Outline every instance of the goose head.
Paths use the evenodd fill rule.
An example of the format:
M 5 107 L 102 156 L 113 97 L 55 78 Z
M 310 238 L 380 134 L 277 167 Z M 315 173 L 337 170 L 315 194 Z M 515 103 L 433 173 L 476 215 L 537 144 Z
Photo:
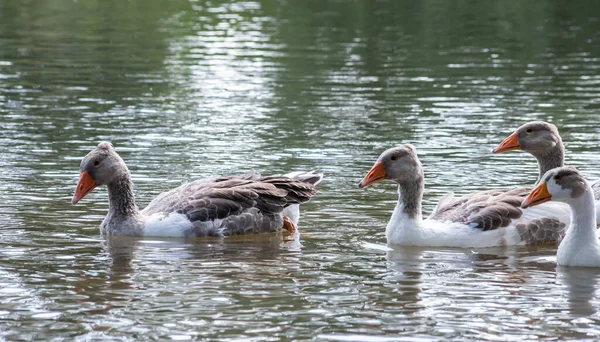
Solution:
M 558 167 L 547 172 L 536 186 L 522 203 L 521 207 L 524 208 L 532 207 L 548 201 L 555 201 L 567 203 L 571 203 L 583 195 L 587 188 L 585 178 L 580 174 L 578 170 L 572 167 Z
M 523 150 L 537 157 L 543 157 L 558 147 L 562 148 L 562 140 L 555 125 L 542 121 L 534 121 L 525 124 L 520 127 L 498 145 L 492 152 L 496 154 L 516 150 Z
M 373 166 L 364 178 L 359 183 L 359 188 L 363 188 L 386 179 L 388 179 L 400 184 L 417 182 L 419 179 L 423 179 L 423 172 L 422 167 L 417 155 L 415 147 L 409 144 L 406 144 L 388 149 L 381 154 Z
M 122 176 L 124 174 L 128 173 L 128 169 L 123 161 L 109 142 L 101 142 L 97 147 L 86 155 L 81 162 L 80 167 L 80 175 L 76 190 L 72 199 L 72 203 L 75 204 L 98 186 L 109 184 L 115 179 Z

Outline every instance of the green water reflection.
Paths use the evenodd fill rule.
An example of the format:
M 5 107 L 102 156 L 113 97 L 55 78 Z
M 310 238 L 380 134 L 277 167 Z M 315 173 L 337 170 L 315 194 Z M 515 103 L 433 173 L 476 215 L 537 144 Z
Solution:
M 598 272 L 556 269 L 554 246 L 485 250 L 385 248 L 384 228 L 397 197 L 392 183 L 360 191 L 356 185 L 382 150 L 407 141 L 417 146 L 426 171 L 425 212 L 448 190 L 460 194 L 484 188 L 530 184 L 538 177 L 535 162 L 526 153 L 491 155 L 491 149 L 522 122 L 537 119 L 552 121 L 560 130 L 567 147 L 567 160 L 593 178 L 599 178 L 600 109 L 600 3 L 596 1 L 263 1 L 103 0 L 55 1 L 7 0 L 0 2 L 0 328 L 3 339 L 152 339 L 353 340 L 444 339 L 505 340 L 594 338 L 600 334 L 597 295 Z M 104 240 L 97 228 L 108 208 L 105 191 L 100 188 L 75 207 L 70 204 L 81 157 L 100 140 L 111 140 L 132 171 L 139 203 L 143 205 L 157 194 L 188 180 L 211 175 L 241 174 L 253 169 L 266 174 L 318 168 L 327 174 L 317 197 L 303 208 L 301 244 L 288 244 L 272 237 L 243 240 Z

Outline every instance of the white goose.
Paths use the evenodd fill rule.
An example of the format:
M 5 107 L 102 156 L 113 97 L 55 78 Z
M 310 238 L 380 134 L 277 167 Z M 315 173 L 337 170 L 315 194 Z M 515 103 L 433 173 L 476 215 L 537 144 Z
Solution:
M 432 214 L 426 219 L 422 220 L 421 205 L 424 188 L 424 180 L 423 169 L 414 147 L 408 144 L 389 149 L 382 153 L 375 164 L 358 185 L 363 188 L 388 178 L 398 184 L 399 199 L 386 229 L 386 236 L 389 244 L 420 246 L 481 247 L 530 244 L 559 241 L 569 221 L 569 210 L 563 206 L 550 203 L 533 209 L 521 210 L 520 204 L 530 191 L 526 188 L 482 191 L 455 198 L 450 194 L 443 197 L 437 205 Z
M 538 180 L 551 169 L 564 166 L 565 155 L 563 142 L 556 126 L 552 124 L 542 121 L 532 121 L 521 126 L 499 144 L 493 151 L 493 153 L 501 153 L 516 150 L 522 150 L 531 154 L 537 159 L 539 172 Z M 600 180 L 592 183 L 592 187 L 596 204 L 596 224 L 600 227 Z
M 80 166 L 80 178 L 72 201 L 74 205 L 97 186 L 106 185 L 108 190 L 109 204 L 109 212 L 100 226 L 101 233 L 108 235 L 188 237 L 193 236 L 225 236 L 269 232 L 277 232 L 283 229 L 295 233 L 299 214 L 298 205 L 307 201 L 316 194 L 314 186 L 322 180 L 322 174 L 313 172 L 298 172 L 285 176 L 260 177 L 254 173 L 239 177 L 231 177 L 211 178 L 190 182 L 157 196 L 145 209 L 139 210 L 134 198 L 133 185 L 128 168 L 109 142 L 102 142 L 84 157 Z
M 600 267 L 600 245 L 595 219 L 595 201 L 593 191 L 590 185 L 582 175 L 574 167 L 560 167 L 548 171 L 522 204 L 522 208 L 530 208 L 549 201 L 562 202 L 568 204 L 572 212 L 573 221 L 564 238 L 557 249 L 557 264 L 565 266 Z

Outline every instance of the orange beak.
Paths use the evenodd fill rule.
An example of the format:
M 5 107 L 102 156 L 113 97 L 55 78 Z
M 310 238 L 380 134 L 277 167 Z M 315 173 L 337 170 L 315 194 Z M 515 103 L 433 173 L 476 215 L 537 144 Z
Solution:
M 76 190 L 72 199 L 72 204 L 75 204 L 90 192 L 97 186 L 96 182 L 92 178 L 87 171 L 83 171 L 80 175 Z
M 533 189 L 526 199 L 522 202 L 521 207 L 525 209 L 526 208 L 532 207 L 551 200 L 551 195 L 548 191 L 546 183 L 542 181 Z
M 363 188 L 371 185 L 377 182 L 384 180 L 386 177 L 386 175 L 382 161 L 377 161 L 373 166 L 364 178 L 359 182 L 359 188 Z
M 518 139 L 518 135 L 516 131 L 515 132 L 501 142 L 501 143 L 491 152 L 495 154 L 509 151 L 518 150 L 520 149 L 520 145 Z

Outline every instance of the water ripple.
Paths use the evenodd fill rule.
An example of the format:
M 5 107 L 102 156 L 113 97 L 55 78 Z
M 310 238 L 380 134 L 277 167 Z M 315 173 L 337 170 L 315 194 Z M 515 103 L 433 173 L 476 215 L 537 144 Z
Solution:
M 383 150 L 403 142 L 416 145 L 425 169 L 424 211 L 428 213 L 448 190 L 461 194 L 481 189 L 533 184 L 538 175 L 534 159 L 525 153 L 491 155 L 491 149 L 523 122 L 548 119 L 558 125 L 566 145 L 568 161 L 593 178 L 600 178 L 597 164 L 600 139 L 597 116 L 599 83 L 597 42 L 600 22 L 588 9 L 545 1 L 509 6 L 400 1 L 366 2 L 199 2 L 74 2 L 37 4 L 9 1 L 0 5 L 0 233 L 0 336 L 4 339 L 120 339 L 311 340 L 356 341 L 592 339 L 600 335 L 597 290 L 600 272 L 556 268 L 555 246 L 471 250 L 385 247 L 385 226 L 397 199 L 394 184 L 386 183 L 361 191 L 356 185 Z M 318 168 L 327 175 L 315 199 L 303 207 L 300 242 L 288 243 L 276 235 L 235 239 L 104 239 L 97 228 L 109 208 L 104 189 L 97 189 L 76 206 L 70 204 L 82 157 L 101 140 L 111 140 L 130 168 L 140 207 L 161 192 L 189 180 L 211 175 L 242 174 L 253 169 L 266 175 Z

